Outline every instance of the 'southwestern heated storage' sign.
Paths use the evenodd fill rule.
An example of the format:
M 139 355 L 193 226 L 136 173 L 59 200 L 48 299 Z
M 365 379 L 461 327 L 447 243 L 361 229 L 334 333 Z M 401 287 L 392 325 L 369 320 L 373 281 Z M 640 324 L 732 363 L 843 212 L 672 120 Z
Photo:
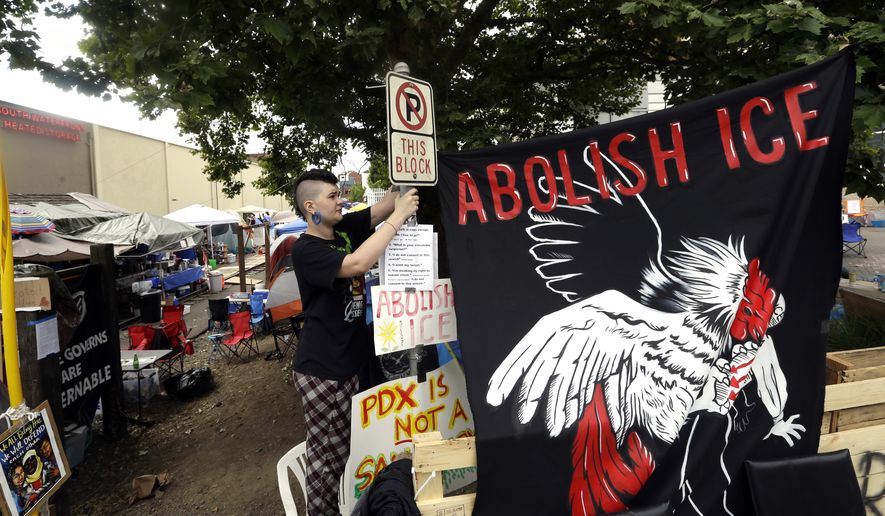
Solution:
M 389 176 L 392 184 L 419 185 L 435 185 L 437 180 L 435 129 L 433 113 L 433 92 L 430 84 L 410 77 L 390 72 L 386 76 L 389 156 Z
M 81 141 L 81 133 L 84 129 L 83 124 L 69 120 L 18 107 L 14 105 L 0 102 L 0 127 L 6 130 L 29 133 L 40 136 L 75 142 Z

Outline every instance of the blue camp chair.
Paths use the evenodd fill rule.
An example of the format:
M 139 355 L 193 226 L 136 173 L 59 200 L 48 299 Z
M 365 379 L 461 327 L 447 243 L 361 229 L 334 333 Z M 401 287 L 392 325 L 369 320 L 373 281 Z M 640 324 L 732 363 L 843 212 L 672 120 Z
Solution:
M 864 251 L 867 239 L 859 234 L 861 226 L 858 222 L 842 223 L 843 245 L 843 254 L 848 251 L 852 251 L 860 256 L 867 257 Z
M 266 326 L 266 319 L 264 307 L 264 302 L 265 296 L 258 294 L 252 294 L 250 297 L 250 302 L 251 318 L 250 322 L 255 333 L 262 333 Z

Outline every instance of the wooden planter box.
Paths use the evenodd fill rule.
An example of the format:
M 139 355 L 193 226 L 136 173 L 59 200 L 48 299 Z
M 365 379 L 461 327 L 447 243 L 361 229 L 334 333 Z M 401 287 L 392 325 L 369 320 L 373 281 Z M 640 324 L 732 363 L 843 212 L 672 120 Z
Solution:
M 443 492 L 442 471 L 477 466 L 475 443 L 475 437 L 467 437 L 456 439 L 443 440 L 439 431 L 413 435 L 414 450 L 413 454 L 414 484 L 417 505 L 422 516 L 468 516 L 472 515 L 475 498 L 474 493 L 446 497 Z
M 826 381 L 827 385 L 855 382 L 880 378 L 885 378 L 885 346 L 881 347 L 827 353 L 827 362 Z M 885 403 L 870 405 L 835 411 L 825 415 L 821 433 L 827 433 L 881 424 L 885 424 Z
M 819 451 L 824 452 L 848 448 L 868 514 L 885 514 L 885 499 L 882 495 L 885 490 L 885 347 L 865 349 L 831 353 L 827 357 L 827 383 Z

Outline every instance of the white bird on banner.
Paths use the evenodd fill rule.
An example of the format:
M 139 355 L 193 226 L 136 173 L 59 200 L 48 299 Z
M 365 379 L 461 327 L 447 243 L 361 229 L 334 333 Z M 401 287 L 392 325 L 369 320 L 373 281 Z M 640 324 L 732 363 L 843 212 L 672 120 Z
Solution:
M 768 435 L 780 436 L 791 446 L 804 430 L 794 416 L 784 419 L 787 386 L 768 332 L 785 316 L 785 300 L 771 288 L 758 258 L 746 259 L 743 238 L 730 238 L 724 243 L 707 237 L 681 238 L 681 249 L 662 252 L 660 227 L 641 197 L 637 196 L 658 232 L 658 254 L 642 272 L 642 287 L 635 293 L 642 303 L 621 292 L 610 290 L 581 299 L 568 281 L 582 273 L 578 269 L 565 273 L 552 272 L 573 261 L 567 247 L 578 242 L 561 236 L 563 229 L 581 230 L 581 224 L 530 211 L 535 224 L 526 230 L 537 244 L 529 250 L 540 264 L 536 269 L 549 288 L 574 304 L 540 318 L 511 351 L 490 378 L 486 401 L 498 407 L 513 393 L 519 424 L 528 424 L 542 408 L 547 431 L 552 438 L 578 423 L 572 449 L 573 474 L 569 493 L 573 515 L 623 511 L 654 470 L 655 462 L 651 449 L 674 443 L 691 412 L 704 411 L 727 415 L 741 389 L 756 378 L 760 397 L 775 422 Z M 693 504 L 683 462 L 681 502 Z M 545 239 L 545 230 L 555 229 L 560 236 Z M 593 216 L 589 206 L 567 208 L 580 209 Z M 691 446 L 690 437 L 685 452 L 686 463 Z M 543 177 L 537 186 L 546 192 Z

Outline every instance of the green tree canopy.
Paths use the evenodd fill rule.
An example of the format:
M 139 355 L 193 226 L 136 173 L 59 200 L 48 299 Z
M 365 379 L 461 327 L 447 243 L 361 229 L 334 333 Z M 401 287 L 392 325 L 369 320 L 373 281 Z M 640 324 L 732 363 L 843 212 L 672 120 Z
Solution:
M 368 181 L 368 185 L 372 188 L 389 188 L 391 185 L 389 178 L 387 159 L 383 156 L 378 155 L 371 157 L 370 161 Z
M 767 77 L 836 52 L 842 45 L 855 44 L 859 64 L 853 147 L 846 183 L 850 190 L 883 199 L 882 157 L 867 144 L 868 136 L 885 122 L 883 103 L 883 12 L 874 2 L 802 2 L 791 0 L 769 5 L 743 0 L 715 0 L 703 3 L 689 0 L 477 0 L 376 0 L 371 2 L 247 0 L 214 1 L 78 0 L 66 8 L 45 0 L 29 0 L 7 15 L 23 21 L 42 5 L 58 16 L 81 15 L 91 32 L 81 47 L 89 62 L 69 60 L 65 66 L 55 67 L 33 61 L 38 43 L 33 34 L 0 29 L 4 52 L 26 57 L 13 61 L 14 66 L 40 69 L 49 80 L 90 91 L 122 91 L 150 117 L 170 108 L 178 111 L 180 128 L 194 139 L 206 159 L 209 178 L 223 182 L 228 195 L 240 190 L 236 172 L 246 165 L 245 147 L 249 131 L 257 131 L 267 145 L 259 186 L 270 192 L 287 184 L 308 165 L 330 166 L 350 140 L 371 155 L 385 155 L 386 115 L 382 84 L 384 73 L 397 61 L 407 61 L 413 75 L 434 84 L 439 148 L 458 149 L 512 141 L 592 125 L 598 112 L 625 113 L 636 101 L 645 81 L 660 75 L 674 104 Z
M 348 196 L 348 200 L 354 202 L 359 202 L 364 200 L 365 194 L 365 188 L 360 184 L 354 184 L 350 189 Z
M 625 16 L 625 23 L 648 27 L 649 31 L 644 43 L 643 62 L 651 64 L 665 83 L 669 97 L 677 103 L 706 96 L 766 78 L 821 59 L 851 45 L 857 61 L 855 106 L 852 127 L 853 137 L 847 165 L 845 182 L 849 192 L 855 192 L 862 196 L 885 200 L 885 162 L 883 130 L 885 126 L 885 10 L 880 2 L 849 0 L 834 2 L 789 0 L 776 3 L 766 3 L 732 0 L 703 3 L 687 0 L 640 0 L 624 2 L 617 10 Z

